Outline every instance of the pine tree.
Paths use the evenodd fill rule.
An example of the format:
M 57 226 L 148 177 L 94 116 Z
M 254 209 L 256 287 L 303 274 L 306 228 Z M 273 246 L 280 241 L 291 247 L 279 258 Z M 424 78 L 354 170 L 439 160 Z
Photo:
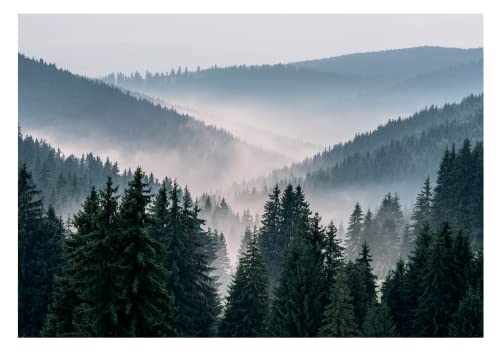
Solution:
M 260 241 L 262 245 L 262 251 L 270 277 L 270 292 L 272 293 L 277 283 L 281 269 L 281 260 L 282 248 L 280 230 L 280 212 L 281 208 L 280 197 L 280 191 L 277 185 L 273 189 L 273 193 L 269 195 L 269 198 L 264 207 L 264 212 L 262 219 L 260 233 L 261 237 Z
M 191 280 L 186 283 L 184 287 L 188 293 L 187 300 L 184 301 L 184 311 L 188 310 L 190 325 L 186 325 L 185 320 L 180 324 L 179 329 L 182 335 L 203 337 L 214 336 L 216 333 L 216 323 L 221 311 L 220 301 L 218 296 L 216 283 L 214 279 L 211 275 L 211 269 L 205 247 L 207 242 L 206 232 L 202 231 L 203 220 L 198 217 L 200 210 L 198 206 L 193 204 L 190 194 L 186 186 L 184 191 L 181 218 L 183 225 L 186 242 L 188 248 L 189 272 L 185 277 Z M 176 320 L 180 322 L 181 316 Z
M 367 311 L 370 306 L 376 299 L 376 278 L 373 274 L 371 265 L 372 259 L 369 248 L 366 242 L 364 242 L 356 262 L 350 262 L 346 267 L 349 287 L 353 298 L 352 302 L 354 307 L 355 319 L 357 326 L 361 326 L 364 322 Z
M 319 331 L 320 336 L 327 337 L 347 337 L 356 336 L 358 332 L 354 314 L 354 306 L 352 305 L 350 292 L 347 280 L 346 273 L 341 269 L 338 275 L 333 288 L 330 294 L 329 303 L 324 312 L 323 324 Z
M 266 335 L 266 324 L 268 312 L 268 277 L 263 258 L 261 253 L 256 230 L 255 230 L 249 240 L 245 251 L 240 258 L 237 270 L 234 278 L 229 288 L 229 293 L 225 310 L 219 329 L 219 336 L 244 337 L 254 337 Z
M 245 229 L 240 245 L 240 247 L 238 251 L 238 257 L 240 257 L 245 253 L 249 242 L 252 236 L 252 232 L 249 226 L 246 226 Z
M 31 174 L 24 164 L 19 171 L 18 178 L 18 272 L 19 281 L 18 302 L 18 333 L 20 337 L 27 336 L 39 336 L 46 318 L 49 306 L 52 302 L 52 296 L 55 276 L 61 273 L 63 261 L 64 226 L 61 219 L 57 217 L 52 206 L 44 214 L 42 202 L 37 188 L 33 183 Z
M 369 246 L 375 246 L 378 235 L 378 228 L 373 215 L 372 210 L 368 209 L 364 217 L 363 222 L 363 226 L 361 236 L 361 242 L 367 242 Z
M 166 260 L 166 267 L 171 273 L 167 280 L 168 290 L 173 294 L 177 313 L 176 328 L 180 336 L 212 336 L 215 332 L 215 323 L 220 311 L 219 300 L 217 294 L 217 288 L 213 274 L 213 270 L 210 266 L 216 259 L 215 232 L 203 232 L 201 227 L 204 222 L 198 217 L 200 211 L 198 207 L 194 206 L 187 188 L 183 195 L 183 206 L 180 205 L 181 191 L 175 181 L 170 193 L 170 205 L 166 230 L 168 254 Z
M 444 223 L 434 240 L 431 246 L 430 254 L 423 279 L 422 292 L 418 299 L 418 307 L 416 311 L 416 317 L 414 321 L 414 332 L 419 336 L 447 336 L 449 323 L 452 315 L 456 310 L 458 302 L 454 301 L 456 293 L 456 287 L 454 279 L 455 268 L 452 247 L 452 235 L 450 227 L 447 223 Z
M 337 229 L 331 221 L 326 230 L 325 239 L 323 247 L 324 251 L 324 265 L 325 279 L 326 285 L 328 292 L 334 285 L 335 279 L 342 267 L 344 260 L 344 252 L 345 248 L 342 246 L 342 243 L 338 237 L 337 239 Z
M 408 260 L 406 277 L 405 290 L 407 301 L 407 307 L 410 316 L 409 325 L 415 319 L 418 305 L 418 299 L 423 289 L 423 277 L 426 271 L 428 262 L 428 258 L 430 254 L 430 248 L 433 238 L 429 222 L 425 222 L 416 239 L 415 244 L 415 248 Z M 408 326 L 402 335 L 414 335 L 413 328 L 412 326 Z
M 126 268 L 121 284 L 123 288 L 119 310 L 120 316 L 130 336 L 170 336 L 175 333 L 174 322 L 174 311 L 170 296 L 165 288 L 164 283 L 167 273 L 161 263 L 161 259 L 165 253 L 163 245 L 149 236 L 148 228 L 151 223 L 151 219 L 146 210 L 151 198 L 148 184 L 144 183 L 145 173 L 138 167 L 133 177 L 124 193 L 120 208 L 121 248 L 119 265 Z
M 224 234 L 215 232 L 214 236 L 216 245 L 216 258 L 213 264 L 214 270 L 214 274 L 217 278 L 218 284 L 218 292 L 221 297 L 225 297 L 227 293 L 228 286 L 230 282 L 231 278 L 231 266 L 228 255 L 227 246 Z
M 453 337 L 483 337 L 483 300 L 480 293 L 476 290 L 470 288 L 460 302 L 458 309 L 453 316 L 449 329 L 449 335 Z
M 409 255 L 413 249 L 414 242 L 412 237 L 411 228 L 409 224 L 406 224 L 403 229 L 402 239 L 401 241 L 400 256 L 401 258 L 406 259 Z
M 391 315 L 389 309 L 385 303 L 379 304 L 374 303 L 369 307 L 363 326 L 363 336 L 370 337 L 392 337 L 396 336 L 396 329 L 392 320 Z
M 346 235 L 346 254 L 349 259 L 354 259 L 360 251 L 362 242 L 361 241 L 361 235 L 363 227 L 363 214 L 360 204 L 356 203 L 353 211 L 350 216 L 347 230 Z
M 84 248 L 78 251 L 79 256 L 75 277 L 78 281 L 79 289 L 79 297 L 84 305 L 80 307 L 83 320 L 90 322 L 90 326 L 86 326 L 85 330 L 92 335 L 101 337 L 110 336 L 123 336 L 127 334 L 126 328 L 118 317 L 118 302 L 120 292 L 119 281 L 122 268 L 118 266 L 118 258 L 117 253 L 120 249 L 118 215 L 117 211 L 119 198 L 115 195 L 119 188 L 113 186 L 112 180 L 109 176 L 104 189 L 99 192 L 99 206 L 96 221 L 95 231 L 88 235 Z
M 430 223 L 432 218 L 432 202 L 433 198 L 430 183 L 430 179 L 431 178 L 427 177 L 424 183 L 424 185 L 421 191 L 417 196 L 416 202 L 411 216 L 412 224 L 411 226 L 412 234 L 415 238 L 418 235 L 426 222 Z
M 320 298 L 321 294 L 321 285 L 318 278 L 321 274 L 321 263 L 317 258 L 315 250 L 305 237 L 300 236 L 293 239 L 287 251 L 283 269 L 280 278 L 279 283 L 272 306 L 272 312 L 270 328 L 272 336 L 306 337 L 312 337 L 317 335 L 322 312 L 322 307 Z
M 409 333 L 411 317 L 407 299 L 408 299 L 406 288 L 406 277 L 407 269 L 404 261 L 401 258 L 397 263 L 395 268 L 389 272 L 382 286 L 382 300 L 389 310 L 395 325 L 395 331 L 401 336 L 407 336 Z
M 89 308 L 88 304 L 84 304 L 81 298 L 82 291 L 86 288 L 84 281 L 88 274 L 84 261 L 88 242 L 92 240 L 97 235 L 98 217 L 100 213 L 99 202 L 99 197 L 95 187 L 91 187 L 90 191 L 80 210 L 73 218 L 73 224 L 77 233 L 70 233 L 68 238 L 65 241 L 65 252 L 66 260 L 63 272 L 60 276 L 56 278 L 56 284 L 53 295 L 54 300 L 49 309 L 49 313 L 43 331 L 44 336 L 91 336 L 96 334 L 90 325 L 90 321 L 85 319 L 86 316 L 85 311 Z

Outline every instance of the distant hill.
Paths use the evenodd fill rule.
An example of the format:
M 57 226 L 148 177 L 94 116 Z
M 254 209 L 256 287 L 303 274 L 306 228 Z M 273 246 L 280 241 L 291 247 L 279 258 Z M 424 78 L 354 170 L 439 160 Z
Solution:
M 345 212 L 349 212 L 352 202 L 360 201 L 365 206 L 375 208 L 380 196 L 390 191 L 399 192 L 404 204 L 410 205 L 428 175 L 434 180 L 442 155 L 447 147 L 458 146 L 467 138 L 473 143 L 483 141 L 483 95 L 466 97 L 461 102 L 440 107 L 432 106 L 422 110 L 409 117 L 390 120 L 384 125 L 379 126 L 376 130 L 357 135 L 351 140 L 337 144 L 301 162 L 273 171 L 270 175 L 245 182 L 234 187 L 235 195 L 234 199 L 239 205 L 251 207 L 260 203 L 266 198 L 273 185 L 277 184 L 282 188 L 289 183 L 302 185 L 311 198 L 311 204 L 323 212 L 330 211 L 330 216 L 345 219 Z
M 287 65 L 299 68 L 328 73 L 335 73 L 350 76 L 381 80 L 394 83 L 418 76 L 468 64 L 483 62 L 483 48 L 466 49 L 423 46 L 419 47 L 351 54 L 322 59 L 290 63 Z
M 343 140 L 376 125 L 397 114 L 408 115 L 431 103 L 438 105 L 459 100 L 470 94 L 480 94 L 483 90 L 483 48 L 465 49 L 434 47 L 417 47 L 403 49 L 345 55 L 324 59 L 273 65 L 217 67 L 195 71 L 184 71 L 180 70 L 161 73 L 148 73 L 144 76 L 138 73 L 127 75 L 121 73 L 111 74 L 101 80 L 121 87 L 169 99 L 172 103 L 185 104 L 200 110 L 213 103 L 220 107 L 252 108 L 256 113 L 252 118 L 245 118 L 243 123 L 263 121 L 260 125 L 276 132 L 285 131 L 289 136 L 318 144 L 329 144 Z
M 103 156 L 111 154 L 127 166 L 143 165 L 146 170 L 155 172 L 162 176 L 167 175 L 180 178 L 191 187 L 199 187 L 198 182 L 203 181 L 205 189 L 227 177 L 234 178 L 233 172 L 239 173 L 248 163 L 257 162 L 267 170 L 271 170 L 280 159 L 278 155 L 268 153 L 261 149 L 247 145 L 226 131 L 207 125 L 191 117 L 152 103 L 148 100 L 137 98 L 101 82 L 76 75 L 40 60 L 36 61 L 19 54 L 19 122 L 23 132 L 43 137 L 68 152 L 94 152 Z

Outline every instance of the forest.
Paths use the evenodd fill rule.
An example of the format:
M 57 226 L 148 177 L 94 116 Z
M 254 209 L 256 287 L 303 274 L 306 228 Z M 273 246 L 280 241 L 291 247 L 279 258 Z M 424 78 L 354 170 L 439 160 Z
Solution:
M 187 187 L 181 190 L 177 181 L 150 179 L 139 166 L 127 180 L 106 172 L 104 182 L 93 182 L 79 211 L 65 222 L 57 216 L 51 204 L 47 204 L 28 167 L 21 163 L 18 175 L 19 336 L 62 336 L 301 337 L 483 336 L 483 209 L 483 142 L 472 143 L 467 138 L 457 147 L 451 146 L 442 152 L 434 188 L 428 179 L 424 180 L 409 221 L 403 219 L 397 193 L 387 193 L 377 211 L 365 211 L 356 202 L 345 231 L 345 246 L 333 221 L 323 223 L 321 216 L 313 211 L 301 186 L 275 187 L 265 203 L 259 224 L 252 218 L 244 231 L 235 272 L 230 269 L 224 235 L 207 228 L 201 214 L 200 202 L 192 197 Z M 85 167 L 96 159 L 82 161 Z M 203 205 L 211 201 L 205 196 Z M 380 265 L 389 258 L 390 264 Z
M 359 53 L 276 57 L 287 62 L 237 62 L 229 66 L 230 54 L 216 65 L 202 63 L 189 69 L 192 60 L 170 69 L 179 49 L 137 64 L 132 55 L 83 67 L 77 55 L 66 61 L 55 55 L 46 56 L 18 48 L 18 337 L 483 337 L 484 161 L 483 48 L 455 48 L 424 46 Z M 134 71 L 126 73 L 124 62 Z

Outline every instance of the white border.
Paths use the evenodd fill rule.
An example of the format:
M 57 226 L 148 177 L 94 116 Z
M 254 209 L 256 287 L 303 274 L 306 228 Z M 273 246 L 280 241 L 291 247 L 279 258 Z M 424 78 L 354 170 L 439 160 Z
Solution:
M 500 18 L 494 8 L 494 1 L 437 1 L 419 0 L 411 3 L 393 0 L 334 2 L 283 0 L 285 1 L 256 0 L 238 4 L 231 0 L 119 1 L 88 0 L 84 2 L 55 0 L 41 1 L 31 1 L 3 2 L 0 21 L 2 38 L 0 59 L 2 72 L 1 91 L 1 146 L 3 174 L 1 176 L 2 198 L 0 206 L 1 228 L 1 288 L 0 298 L 1 350 L 3 355 L 58 356 L 88 356 L 94 353 L 98 355 L 135 356 L 148 354 L 190 356 L 231 355 L 246 356 L 267 355 L 294 356 L 311 356 L 315 354 L 353 356 L 361 355 L 368 356 L 420 356 L 427 351 L 430 355 L 477 356 L 492 356 L 498 348 L 500 300 L 497 275 L 500 251 L 498 230 L 495 223 L 500 181 L 498 165 L 500 114 L 498 110 L 498 69 L 500 65 L 498 39 Z M 17 131 L 17 13 L 477 13 L 484 13 L 485 83 L 485 241 L 485 339 L 252 339 L 123 339 L 119 341 L 110 339 L 17 339 L 17 242 L 15 238 L 17 229 L 16 200 L 17 143 L 14 135 Z

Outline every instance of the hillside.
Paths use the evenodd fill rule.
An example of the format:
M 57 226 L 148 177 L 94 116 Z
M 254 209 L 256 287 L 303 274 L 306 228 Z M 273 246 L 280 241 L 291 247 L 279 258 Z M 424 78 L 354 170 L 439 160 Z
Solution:
M 36 61 L 19 54 L 19 124 L 24 132 L 45 138 L 66 152 L 86 152 L 91 151 L 97 154 L 111 154 L 126 166 L 135 166 L 141 164 L 147 171 L 153 171 L 162 176 L 178 177 L 195 189 L 200 188 L 200 171 L 205 189 L 224 179 L 236 177 L 241 171 L 243 162 L 249 163 L 258 162 L 260 167 L 270 170 L 282 157 L 248 145 L 226 131 L 205 124 L 191 117 L 138 98 L 129 95 L 123 91 L 100 82 L 72 74 L 42 60 Z
M 260 204 L 265 200 L 273 185 L 277 183 L 282 188 L 289 183 L 302 185 L 311 198 L 312 204 L 329 217 L 345 221 L 349 203 L 359 201 L 365 206 L 376 208 L 380 195 L 390 191 L 399 193 L 404 206 L 410 207 L 418 189 L 427 176 L 434 180 L 442 153 L 454 145 L 459 145 L 467 138 L 473 143 L 483 141 L 483 95 L 466 97 L 459 103 L 445 105 L 441 107 L 432 106 L 409 117 L 390 120 L 373 131 L 357 135 L 351 140 L 338 144 L 299 163 L 272 172 L 269 176 L 247 181 L 233 187 L 235 194 L 234 199 L 238 206 L 251 207 Z
M 225 123 L 232 132 L 238 132 L 238 126 L 266 129 L 267 135 L 284 133 L 291 138 L 324 144 L 346 140 L 354 134 L 375 126 L 396 115 L 408 115 L 431 103 L 438 105 L 459 100 L 472 93 L 481 94 L 483 84 L 483 48 L 464 50 L 466 49 L 431 47 L 416 47 L 395 50 L 353 54 L 325 59 L 273 65 L 218 67 L 194 71 L 177 69 L 169 72 L 126 75 L 122 73 L 111 74 L 101 80 L 120 87 L 167 99 L 174 104 L 206 112 L 207 121 L 213 122 L 226 113 L 242 113 L 241 117 L 229 115 Z

